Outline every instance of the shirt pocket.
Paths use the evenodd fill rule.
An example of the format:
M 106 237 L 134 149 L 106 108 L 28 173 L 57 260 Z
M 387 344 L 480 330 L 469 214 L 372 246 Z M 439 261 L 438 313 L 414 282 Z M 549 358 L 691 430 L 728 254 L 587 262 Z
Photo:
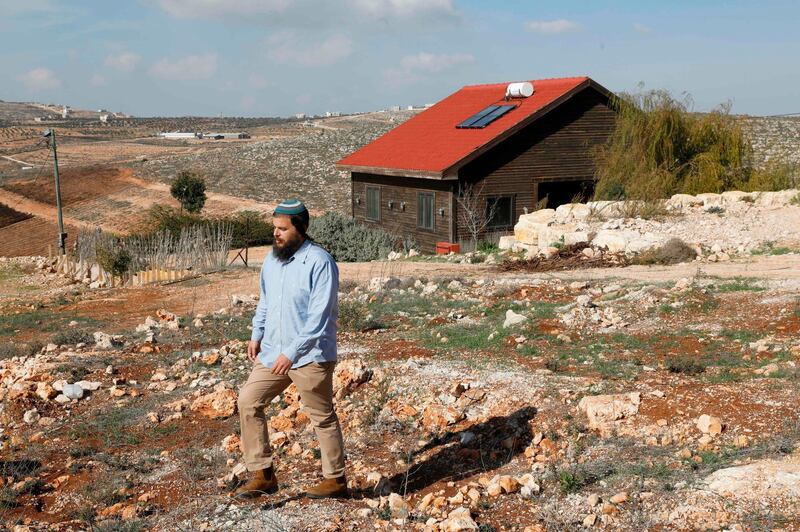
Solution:
M 287 282 L 286 288 L 288 292 L 283 295 L 288 298 L 287 303 L 291 302 L 292 305 L 297 312 L 304 317 L 307 312 L 310 294 L 310 286 L 307 280 L 304 277 L 296 276 Z

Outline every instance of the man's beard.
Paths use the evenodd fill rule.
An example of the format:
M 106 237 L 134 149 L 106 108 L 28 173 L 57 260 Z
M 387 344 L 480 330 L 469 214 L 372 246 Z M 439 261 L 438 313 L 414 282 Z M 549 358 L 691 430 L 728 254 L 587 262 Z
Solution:
M 297 251 L 302 245 L 304 241 L 301 237 L 297 237 L 296 239 L 286 240 L 282 246 L 279 246 L 276 242 L 272 251 L 275 257 L 282 262 L 287 262 Z

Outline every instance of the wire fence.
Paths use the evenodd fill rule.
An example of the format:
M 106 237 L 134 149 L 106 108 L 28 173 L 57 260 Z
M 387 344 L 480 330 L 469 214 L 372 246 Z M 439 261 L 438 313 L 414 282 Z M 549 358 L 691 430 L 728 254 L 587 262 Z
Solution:
M 114 286 L 131 284 L 136 285 L 183 278 L 189 275 L 224 268 L 232 245 L 233 235 L 233 225 L 222 221 L 185 227 L 178 233 L 160 231 L 155 233 L 122 238 L 99 229 L 83 231 L 78 234 L 74 248 L 69 255 L 59 260 L 58 268 L 64 273 L 102 285 Z

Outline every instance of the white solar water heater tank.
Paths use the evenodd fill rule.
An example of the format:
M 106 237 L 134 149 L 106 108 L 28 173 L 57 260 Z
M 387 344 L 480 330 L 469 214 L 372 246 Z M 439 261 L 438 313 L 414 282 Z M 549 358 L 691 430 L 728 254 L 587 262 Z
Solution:
M 508 85 L 506 92 L 506 97 L 513 98 L 525 98 L 529 97 L 533 94 L 534 90 L 533 84 L 530 82 L 515 82 Z

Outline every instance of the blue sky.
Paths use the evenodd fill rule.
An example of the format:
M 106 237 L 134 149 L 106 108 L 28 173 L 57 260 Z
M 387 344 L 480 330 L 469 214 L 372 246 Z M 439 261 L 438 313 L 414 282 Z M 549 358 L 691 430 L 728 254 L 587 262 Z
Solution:
M 57 102 L 88 109 L 106 108 L 139 116 L 186 115 L 284 116 L 296 113 L 353 112 L 437 101 L 463 85 L 587 74 L 613 91 L 634 91 L 641 82 L 645 88 L 664 88 L 678 95 L 689 93 L 697 110 L 705 110 L 731 100 L 734 112 L 760 115 L 798 112 L 800 3 L 796 1 L 561 1 L 557 2 L 450 0 L 166 0 L 112 1 L 0 0 L 0 100 Z

